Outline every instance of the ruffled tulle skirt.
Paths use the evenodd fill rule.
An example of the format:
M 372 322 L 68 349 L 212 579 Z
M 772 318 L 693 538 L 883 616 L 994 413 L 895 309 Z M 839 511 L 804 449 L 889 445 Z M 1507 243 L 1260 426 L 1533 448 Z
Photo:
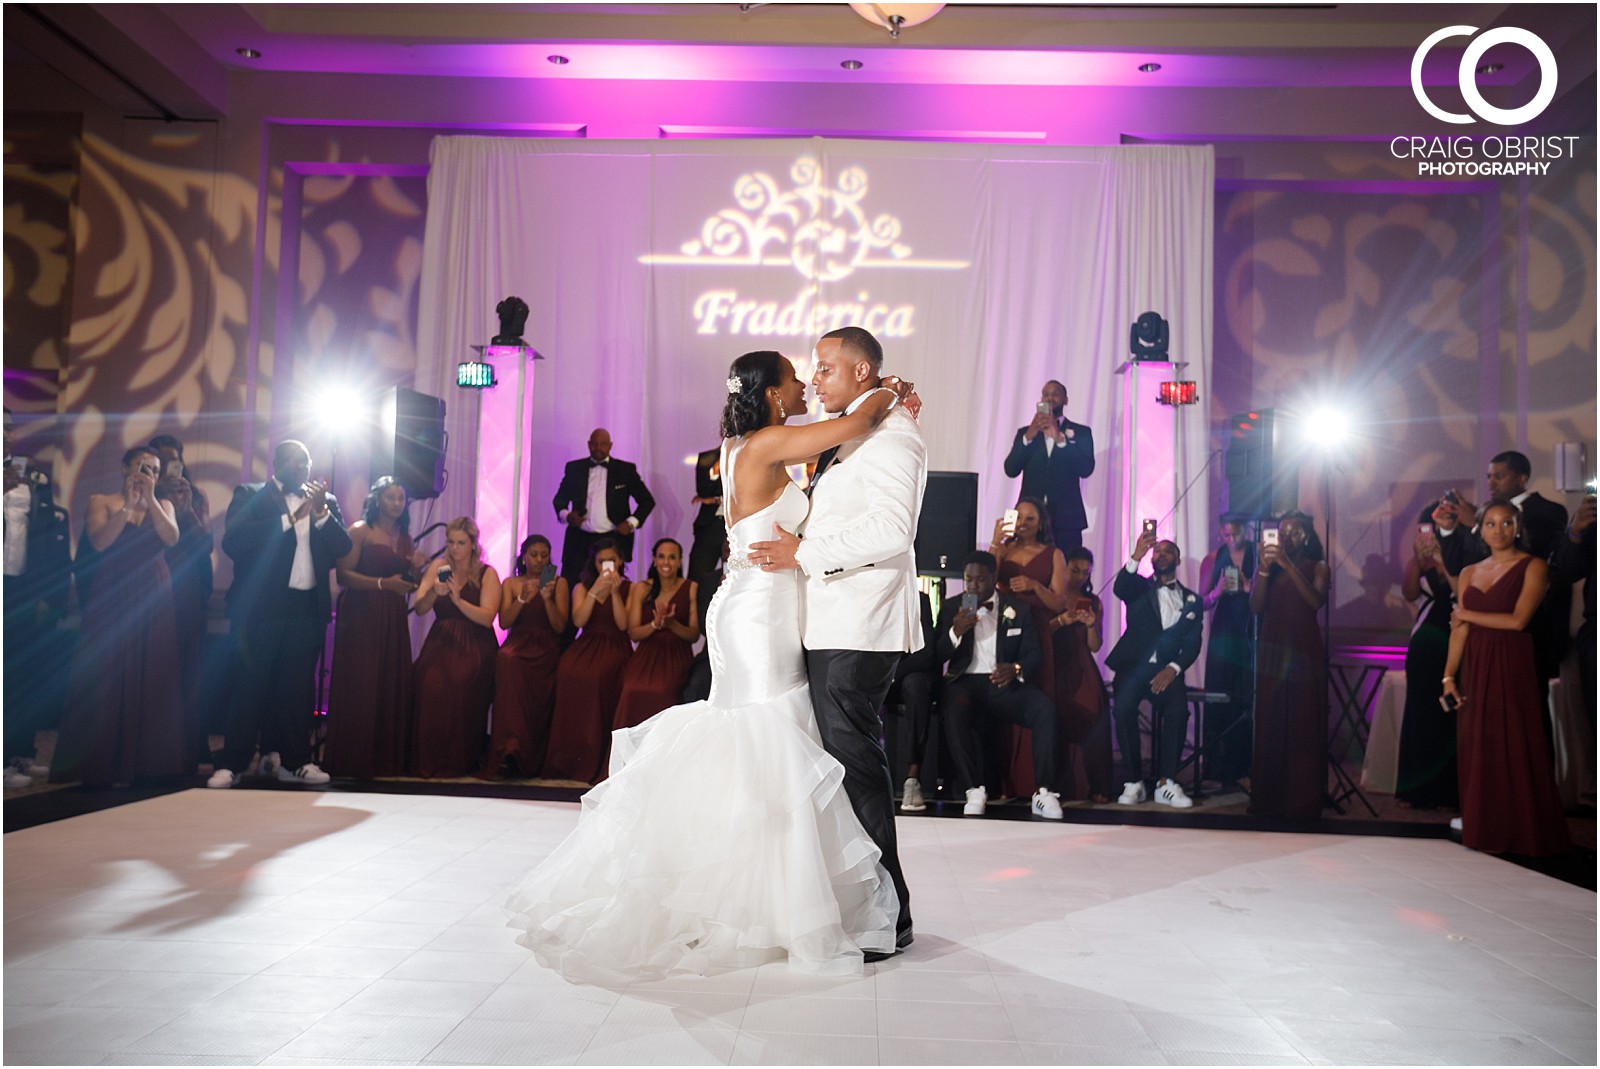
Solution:
M 758 704 L 728 707 L 701 702 L 669 708 L 639 726 L 614 732 L 610 778 L 585 794 L 577 828 L 514 892 L 507 903 L 509 923 L 540 962 L 572 981 L 613 984 L 661 978 L 671 973 L 709 974 L 787 958 L 796 968 L 815 973 L 859 972 L 864 950 L 893 951 L 898 900 L 879 863 L 880 851 L 860 826 L 842 786 L 843 767 L 821 747 L 805 685 Z

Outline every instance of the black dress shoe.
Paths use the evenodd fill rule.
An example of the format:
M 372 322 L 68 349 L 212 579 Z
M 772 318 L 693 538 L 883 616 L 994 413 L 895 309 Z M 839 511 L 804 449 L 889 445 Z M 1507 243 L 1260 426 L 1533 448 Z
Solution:
M 900 951 L 890 952 L 872 951 L 864 951 L 863 957 L 864 963 L 874 963 L 884 961 L 894 956 L 894 955 Z
M 913 928 L 908 925 L 904 930 L 897 932 L 896 945 L 897 950 L 903 950 L 913 943 L 914 939 Z

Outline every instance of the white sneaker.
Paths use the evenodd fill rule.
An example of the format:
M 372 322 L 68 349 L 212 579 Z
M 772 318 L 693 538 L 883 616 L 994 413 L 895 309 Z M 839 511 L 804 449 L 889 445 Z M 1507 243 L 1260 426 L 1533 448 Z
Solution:
M 1176 781 L 1170 780 L 1157 786 L 1154 793 L 1154 801 L 1159 804 L 1181 809 L 1193 807 L 1193 802 Z
M 235 786 L 237 778 L 233 772 L 227 769 L 217 769 L 207 780 L 206 787 L 212 789 L 226 789 Z
M 308 763 L 293 771 L 279 765 L 276 772 L 277 778 L 280 782 L 296 783 L 304 785 L 323 785 L 330 782 L 331 776 L 323 771 L 315 763 Z M 272 757 L 276 759 L 277 755 L 273 753 Z
M 1147 799 L 1146 789 L 1142 781 L 1134 781 L 1125 783 L 1124 790 L 1117 800 L 1118 804 L 1125 805 L 1143 804 Z
M 21 766 L 21 770 L 26 774 L 33 776 L 48 776 L 50 772 L 50 767 L 30 761 L 25 763 Z
M 1458 816 L 1450 819 L 1449 826 L 1452 831 L 1461 832 L 1463 829 L 1463 825 L 1462 818 Z
M 963 808 L 963 815 L 973 815 L 980 816 L 985 814 L 987 803 L 987 789 L 982 785 L 966 790 L 966 801 Z
M 1063 813 L 1059 798 L 1059 794 L 1042 787 L 1032 796 L 1031 809 L 1033 815 L 1051 820 L 1063 820 Z
M 899 807 L 902 811 L 913 812 L 920 812 L 926 810 L 926 804 L 920 783 L 917 778 L 909 778 L 904 781 L 901 803 Z
M 29 775 L 13 767 L 6 770 L 4 777 L 4 787 L 9 788 L 24 788 L 31 787 L 34 779 Z
M 280 754 L 276 751 L 261 754 L 256 773 L 261 776 L 271 776 L 283 772 Z

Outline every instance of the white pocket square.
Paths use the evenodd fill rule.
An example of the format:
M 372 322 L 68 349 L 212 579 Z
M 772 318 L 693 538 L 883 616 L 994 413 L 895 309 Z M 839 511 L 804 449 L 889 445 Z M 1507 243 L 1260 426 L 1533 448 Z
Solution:
M 1018 636 L 1022 633 L 1022 628 L 1014 628 L 1006 631 L 1007 637 Z

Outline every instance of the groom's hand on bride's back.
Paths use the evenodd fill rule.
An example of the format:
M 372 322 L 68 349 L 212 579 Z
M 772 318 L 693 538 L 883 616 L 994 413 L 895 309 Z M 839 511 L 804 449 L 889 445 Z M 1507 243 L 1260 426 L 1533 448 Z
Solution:
M 773 524 L 774 536 L 773 540 L 751 543 L 748 559 L 761 570 L 770 571 L 793 569 L 799 567 L 794 556 L 800 544 L 799 537 Z

